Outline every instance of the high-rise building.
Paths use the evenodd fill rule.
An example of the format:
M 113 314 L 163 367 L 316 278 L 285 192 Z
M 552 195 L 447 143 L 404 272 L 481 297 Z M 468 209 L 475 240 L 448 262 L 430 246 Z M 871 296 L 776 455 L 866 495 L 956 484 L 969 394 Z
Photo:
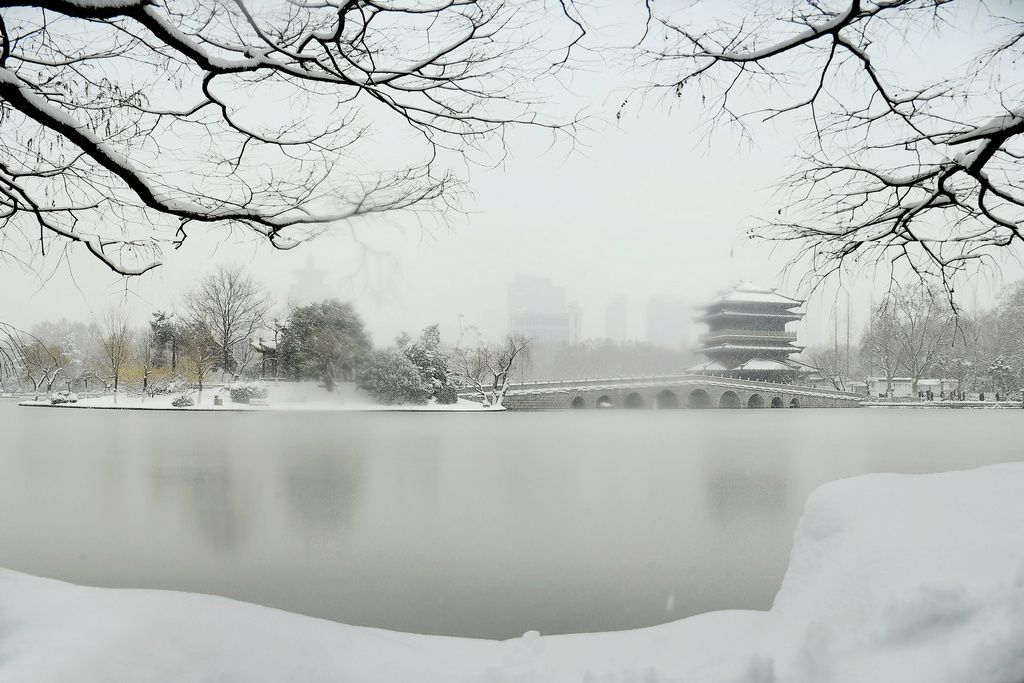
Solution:
M 581 335 L 581 309 L 574 301 L 566 305 L 564 288 L 553 285 L 549 279 L 518 275 L 516 279 L 508 288 L 508 300 L 509 328 L 512 332 L 521 334 L 536 343 L 578 343 Z

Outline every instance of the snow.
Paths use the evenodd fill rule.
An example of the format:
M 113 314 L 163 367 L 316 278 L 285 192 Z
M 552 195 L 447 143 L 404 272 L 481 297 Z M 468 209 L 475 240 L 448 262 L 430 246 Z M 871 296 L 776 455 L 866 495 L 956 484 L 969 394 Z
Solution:
M 954 137 L 949 140 L 949 144 L 955 145 L 1005 134 L 1015 128 L 1024 124 L 1024 106 L 1006 112 L 967 132 Z
M 718 611 L 659 626 L 627 632 L 545 636 L 534 631 L 504 642 L 417 635 L 354 627 L 211 596 L 163 591 L 88 588 L 0 569 L 0 682 L 207 681 L 258 683 L 262 681 L 468 683 L 527 681 L 798 683 L 886 681 L 941 683 L 1020 683 L 1024 678 L 1024 495 L 1024 463 L 1010 463 L 961 472 L 921 475 L 873 474 L 825 484 L 810 496 L 795 536 L 789 569 L 770 611 Z
M 504 410 L 500 407 L 486 408 L 480 403 L 459 398 L 456 404 L 442 405 L 432 401 L 424 405 L 380 405 L 351 386 L 342 383 L 335 392 L 330 393 L 311 382 L 272 384 L 269 399 L 265 404 L 257 403 L 252 405 L 232 402 L 227 390 L 218 385 L 204 388 L 200 402 L 198 392 L 190 394 L 196 405 L 189 407 L 173 407 L 172 402 L 179 394 L 150 397 L 119 394 L 115 403 L 113 395 L 90 398 L 79 398 L 77 402 L 52 405 L 49 399 L 42 395 L 36 400 L 23 401 L 18 405 L 34 407 L 153 410 L 208 411 L 412 411 L 439 412 L 470 412 Z M 216 406 L 215 399 L 219 395 L 222 404 Z

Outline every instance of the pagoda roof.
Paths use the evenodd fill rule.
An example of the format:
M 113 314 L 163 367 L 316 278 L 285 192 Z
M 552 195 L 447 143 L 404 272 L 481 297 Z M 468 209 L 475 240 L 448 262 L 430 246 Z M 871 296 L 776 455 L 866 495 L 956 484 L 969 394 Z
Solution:
M 776 345 L 766 344 L 750 345 L 752 344 L 740 344 L 724 343 L 714 346 L 708 346 L 700 349 L 701 353 L 716 352 L 725 352 L 736 351 L 740 352 L 753 351 L 784 351 L 787 353 L 794 353 L 802 350 L 803 347 L 787 344 L 780 344 Z
M 787 371 L 795 369 L 792 364 L 781 362 L 776 360 L 760 358 L 754 358 L 736 367 L 737 370 L 754 371 Z
M 788 321 L 798 320 L 802 318 L 802 313 L 791 311 L 781 311 L 777 310 L 760 312 L 743 310 L 734 310 L 727 308 L 718 308 L 720 309 L 705 313 L 696 317 L 695 321 L 703 321 L 718 318 L 750 318 L 755 319 L 759 318 L 784 319 Z
M 803 304 L 803 300 L 795 299 L 778 294 L 774 288 L 765 288 L 749 282 L 744 282 L 728 290 L 721 292 L 717 298 L 703 307 L 707 311 L 732 304 L 766 304 L 780 306 L 784 308 L 790 308 Z
M 781 371 L 806 373 L 812 370 L 809 366 L 791 359 L 780 360 L 756 357 L 730 369 L 715 359 L 686 368 L 686 372 L 777 372 Z

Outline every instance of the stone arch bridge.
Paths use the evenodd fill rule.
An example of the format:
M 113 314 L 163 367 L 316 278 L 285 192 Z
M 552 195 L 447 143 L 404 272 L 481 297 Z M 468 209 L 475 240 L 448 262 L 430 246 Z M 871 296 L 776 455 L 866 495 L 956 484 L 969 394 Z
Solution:
M 814 408 L 858 407 L 864 397 L 858 394 L 808 387 L 703 375 L 670 376 L 595 379 L 513 384 L 503 401 L 506 409 L 527 411 L 608 408 L 646 409 L 703 408 Z

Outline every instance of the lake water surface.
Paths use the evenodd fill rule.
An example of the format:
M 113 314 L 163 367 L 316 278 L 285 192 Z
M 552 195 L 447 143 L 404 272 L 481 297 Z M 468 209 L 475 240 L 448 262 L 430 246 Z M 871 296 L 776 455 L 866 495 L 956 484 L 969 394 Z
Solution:
M 769 608 L 785 571 L 797 521 L 809 492 L 826 481 L 867 472 L 932 472 L 1024 459 L 1024 410 L 886 410 L 592 411 L 488 414 L 283 412 L 187 413 L 28 408 L 0 400 L 0 567 L 87 585 L 170 589 L 211 593 L 352 624 L 434 634 L 508 639 L 535 628 L 544 634 L 612 630 L 647 626 L 719 608 Z

